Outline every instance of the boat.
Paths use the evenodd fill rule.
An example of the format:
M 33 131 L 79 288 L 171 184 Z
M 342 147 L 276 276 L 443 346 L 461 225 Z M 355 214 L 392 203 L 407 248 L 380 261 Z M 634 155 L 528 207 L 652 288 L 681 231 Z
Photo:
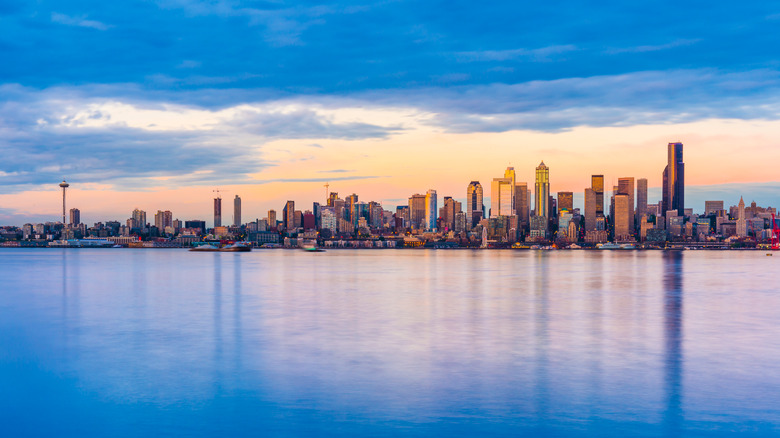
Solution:
M 613 243 L 604 243 L 602 244 L 598 244 L 597 247 L 598 249 L 603 250 L 621 249 L 621 245 L 620 245 Z
M 248 252 L 252 250 L 251 246 L 246 242 L 236 242 L 226 246 L 219 249 L 220 252 Z
M 196 246 L 190 249 L 189 250 L 189 251 L 200 252 L 215 252 L 220 250 L 218 247 L 210 244 L 206 244 L 202 245 Z
M 304 241 L 301 245 L 301 249 L 306 252 L 325 252 L 325 250 L 320 248 L 317 246 L 316 241 L 310 240 L 312 241 Z

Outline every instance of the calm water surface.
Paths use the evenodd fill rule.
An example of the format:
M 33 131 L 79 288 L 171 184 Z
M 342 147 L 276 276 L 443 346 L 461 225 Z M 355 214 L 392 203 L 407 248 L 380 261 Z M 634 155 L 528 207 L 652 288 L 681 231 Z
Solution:
M 3 436 L 399 436 L 667 436 L 780 435 L 780 294 L 777 279 L 780 257 L 768 257 L 762 252 L 586 252 L 371 250 L 335 250 L 317 254 L 280 250 L 245 253 L 190 253 L 182 250 L 0 249 L 0 426 Z

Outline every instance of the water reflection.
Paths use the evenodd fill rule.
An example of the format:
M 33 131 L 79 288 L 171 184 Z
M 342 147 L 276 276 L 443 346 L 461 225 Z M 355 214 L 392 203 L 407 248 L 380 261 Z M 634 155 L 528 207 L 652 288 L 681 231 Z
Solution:
M 664 331 L 665 351 L 665 392 L 666 410 L 664 416 L 666 431 L 670 436 L 679 434 L 683 420 L 682 399 L 682 383 L 683 361 L 682 355 L 683 281 L 683 253 L 678 251 L 665 251 L 663 257 L 664 275 L 663 279 L 664 293 Z

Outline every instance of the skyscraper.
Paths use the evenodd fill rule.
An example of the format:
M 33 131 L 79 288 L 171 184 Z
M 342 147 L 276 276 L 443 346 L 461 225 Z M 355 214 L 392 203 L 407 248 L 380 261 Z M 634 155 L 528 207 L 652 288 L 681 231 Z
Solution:
M 647 184 L 648 182 L 646 178 L 637 179 L 636 208 L 636 219 L 639 220 L 642 216 L 647 214 Z
M 285 230 L 289 230 L 295 227 L 295 204 L 293 200 L 288 200 L 283 210 L 283 223 Z
M 516 183 L 515 184 L 515 208 L 519 223 L 523 229 L 528 228 L 529 224 L 529 216 L 530 210 L 528 184 L 525 182 Z
M 467 209 L 467 221 L 470 222 L 471 226 L 474 226 L 476 222 L 482 218 L 484 208 L 483 197 L 483 189 L 479 181 L 471 181 L 467 187 L 466 199 Z M 475 219 L 475 214 L 479 214 L 479 219 Z
M 684 216 L 684 173 L 683 150 L 683 144 L 679 142 L 668 144 L 668 163 L 663 173 L 663 189 L 662 208 L 664 212 L 671 210 L 677 210 L 679 216 Z
M 557 197 L 557 207 L 559 213 L 565 210 L 572 214 L 573 210 L 573 192 L 558 192 Z
M 214 198 L 214 227 L 220 227 L 222 224 L 221 219 L 222 221 L 221 199 L 222 198 L 218 196 L 217 198 Z
M 70 225 L 74 227 L 79 225 L 80 223 L 80 210 L 76 208 L 73 208 L 69 210 L 70 216 Z
M 237 227 L 241 225 L 242 223 L 242 218 L 241 199 L 237 194 L 234 199 L 234 218 L 233 225 Z
M 631 219 L 630 198 L 628 194 L 619 193 L 614 196 L 614 201 L 615 205 L 614 236 L 615 241 L 628 239 L 632 234 Z
M 437 194 L 436 190 L 431 189 L 427 191 L 425 199 L 425 215 L 426 229 L 431 230 L 436 230 L 437 226 L 437 217 L 438 213 L 437 198 Z
M 134 209 L 131 216 L 134 226 L 141 229 L 145 228 L 147 223 L 146 212 L 138 209 Z
M 510 216 L 515 214 L 515 173 L 513 167 L 507 167 L 504 178 L 493 178 L 491 186 L 491 217 L 506 216 Z
M 635 181 L 633 177 L 624 177 L 618 179 L 618 194 L 624 194 L 628 196 L 628 225 L 629 230 L 634 230 L 634 221 L 635 213 L 634 215 L 635 192 Z
M 585 231 L 596 231 L 597 203 L 598 196 L 595 191 L 591 188 L 586 188 L 584 197 L 585 199 Z
M 596 216 L 604 216 L 604 175 L 592 175 L 591 180 L 591 188 L 596 196 L 595 200 L 596 212 Z
M 426 195 L 419 194 L 415 194 L 409 198 L 409 228 L 414 229 L 424 228 L 426 216 Z
M 275 229 L 277 228 L 277 218 L 276 211 L 272 209 L 268 211 L 268 222 L 270 228 Z
M 745 204 L 742 196 L 738 205 L 738 218 L 736 222 L 736 232 L 738 238 L 747 237 L 747 227 L 745 209 Z
M 548 217 L 550 205 L 549 200 L 550 194 L 549 169 L 542 161 L 536 169 L 535 188 L 535 215 L 538 216 Z
M 162 211 L 158 210 L 154 217 L 155 222 L 155 226 L 157 227 L 160 232 L 164 232 L 166 227 L 173 227 L 173 219 L 171 211 Z

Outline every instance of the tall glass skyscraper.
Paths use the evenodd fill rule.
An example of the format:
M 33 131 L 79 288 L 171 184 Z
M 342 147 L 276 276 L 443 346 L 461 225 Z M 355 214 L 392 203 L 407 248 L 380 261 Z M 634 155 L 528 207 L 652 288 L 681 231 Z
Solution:
M 536 168 L 535 189 L 535 215 L 538 216 L 548 217 L 549 211 L 550 186 L 549 179 L 549 169 L 543 162 Z
M 437 217 L 438 213 L 437 200 L 437 191 L 432 189 L 427 191 L 425 199 L 425 204 L 426 214 L 425 212 L 426 229 L 431 230 L 437 230 Z
M 483 189 L 479 181 L 471 181 L 467 187 L 466 201 L 467 207 L 467 221 L 471 223 L 472 227 L 475 223 L 475 213 L 478 213 L 481 219 L 484 210 L 483 197 Z
M 683 144 L 679 142 L 668 144 L 668 163 L 663 173 L 663 192 L 662 207 L 664 216 L 668 210 L 677 210 L 678 216 L 684 216 L 684 173 L 683 150 Z

